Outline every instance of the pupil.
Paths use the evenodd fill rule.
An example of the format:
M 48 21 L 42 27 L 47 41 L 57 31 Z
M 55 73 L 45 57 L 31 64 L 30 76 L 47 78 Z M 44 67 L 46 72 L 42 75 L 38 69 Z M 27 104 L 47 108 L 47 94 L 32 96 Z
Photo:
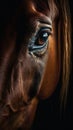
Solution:
M 46 32 L 44 33 L 42 33 L 40 37 L 41 42 L 46 42 L 46 41 L 48 37 L 48 33 Z

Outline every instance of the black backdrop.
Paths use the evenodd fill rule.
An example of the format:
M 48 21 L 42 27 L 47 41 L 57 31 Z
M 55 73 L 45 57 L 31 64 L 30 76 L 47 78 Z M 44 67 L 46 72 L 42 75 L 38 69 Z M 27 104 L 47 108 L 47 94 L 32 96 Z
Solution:
M 36 111 L 36 116 L 34 122 L 34 126 L 33 124 L 32 130 L 51 130 L 56 129 L 61 130 L 59 129 L 63 130 L 61 129 L 67 130 L 65 129 L 72 130 L 73 128 L 73 57 L 72 59 L 73 51 L 73 44 L 72 46 L 72 52 L 71 59 L 72 65 L 71 70 L 71 74 L 69 86 L 68 96 L 67 103 L 65 111 L 61 111 L 61 112 L 60 114 L 59 104 L 60 106 L 59 101 L 59 86 L 56 90 L 50 99 L 44 100 L 46 101 L 41 101 L 38 106 L 37 113 Z M 73 23 L 73 0 L 69 0 L 70 4 L 71 16 L 71 23 Z M 72 27 L 71 27 L 72 29 L 72 33 L 73 35 L 73 24 L 71 25 Z M 72 38 L 72 43 L 73 41 L 73 36 Z

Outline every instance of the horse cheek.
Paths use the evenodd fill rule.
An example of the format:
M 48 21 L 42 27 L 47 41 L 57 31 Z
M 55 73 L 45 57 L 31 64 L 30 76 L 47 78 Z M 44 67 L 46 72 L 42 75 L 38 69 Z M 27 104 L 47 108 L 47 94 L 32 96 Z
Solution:
M 49 39 L 49 43 L 48 54 L 48 58 L 45 71 L 42 82 L 41 87 L 39 94 L 39 98 L 44 99 L 50 97 L 52 95 L 56 88 L 60 78 L 60 63 L 61 65 L 60 61 L 61 63 L 60 44 L 57 42 L 59 42 L 59 38 L 57 39 L 56 40 L 56 36 L 51 36 Z

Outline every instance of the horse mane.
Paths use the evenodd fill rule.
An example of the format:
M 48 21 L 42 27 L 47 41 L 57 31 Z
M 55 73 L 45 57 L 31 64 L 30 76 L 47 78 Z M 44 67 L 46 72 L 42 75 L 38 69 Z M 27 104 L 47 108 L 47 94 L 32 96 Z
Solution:
M 68 0 L 66 1 L 67 0 L 63 0 L 65 1 L 61 0 L 59 2 L 56 0 L 56 2 L 58 2 L 59 11 L 60 15 L 59 13 L 60 19 L 60 28 L 61 26 L 60 33 L 60 44 L 62 45 L 61 50 L 61 54 L 62 58 L 61 63 L 62 61 L 62 71 L 61 82 L 62 84 L 61 93 L 60 97 L 61 95 L 61 106 L 63 102 L 65 107 L 66 104 L 67 96 L 69 85 L 70 74 L 71 68 L 70 69 L 71 65 L 71 26 L 70 15 L 70 11 L 69 4 Z

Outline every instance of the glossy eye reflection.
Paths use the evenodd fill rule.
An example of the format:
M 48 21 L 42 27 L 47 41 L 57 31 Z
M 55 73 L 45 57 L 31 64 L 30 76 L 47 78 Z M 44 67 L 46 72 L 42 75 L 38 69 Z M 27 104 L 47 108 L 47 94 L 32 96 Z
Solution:
M 37 38 L 36 42 L 34 43 L 38 46 L 40 46 L 46 43 L 48 39 L 49 33 L 48 31 L 41 31 L 38 37 Z

